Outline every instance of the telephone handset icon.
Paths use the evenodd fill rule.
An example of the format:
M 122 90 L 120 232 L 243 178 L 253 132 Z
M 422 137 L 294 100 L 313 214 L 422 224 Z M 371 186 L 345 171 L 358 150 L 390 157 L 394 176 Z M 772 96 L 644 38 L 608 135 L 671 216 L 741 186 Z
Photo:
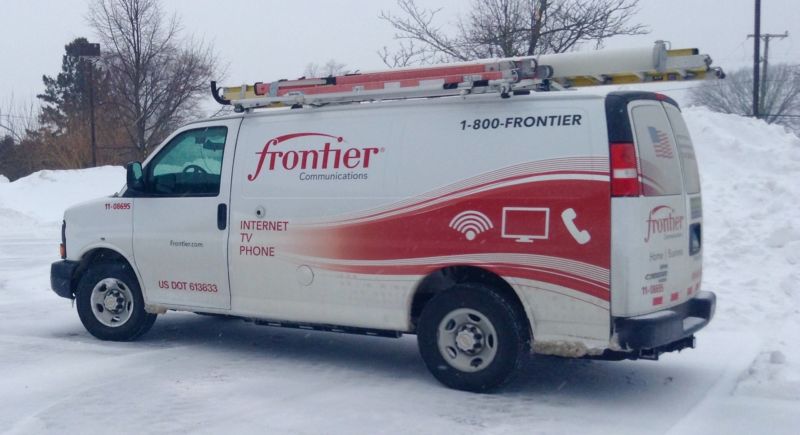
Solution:
M 568 231 L 576 241 L 578 243 L 582 245 L 588 243 L 591 239 L 590 233 L 586 230 L 579 230 L 575 225 L 574 221 L 577 217 L 576 211 L 572 208 L 568 208 L 561 213 L 561 217 L 563 222 L 565 226 Z

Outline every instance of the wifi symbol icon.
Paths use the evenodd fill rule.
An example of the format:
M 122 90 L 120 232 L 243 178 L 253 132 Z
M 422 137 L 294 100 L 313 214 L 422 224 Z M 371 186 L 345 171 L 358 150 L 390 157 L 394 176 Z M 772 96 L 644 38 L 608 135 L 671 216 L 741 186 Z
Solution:
M 493 224 L 489 218 L 484 214 L 478 211 L 472 210 L 466 210 L 456 215 L 450 222 L 449 227 L 463 234 L 469 242 L 476 238 L 476 236 L 490 229 L 494 228 Z

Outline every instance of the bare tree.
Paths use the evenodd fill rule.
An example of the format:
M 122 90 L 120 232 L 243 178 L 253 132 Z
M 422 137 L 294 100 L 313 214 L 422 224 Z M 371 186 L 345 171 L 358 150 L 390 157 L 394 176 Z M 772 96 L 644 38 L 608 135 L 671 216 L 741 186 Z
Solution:
M 8 101 L 0 108 L 0 138 L 5 138 L 6 143 L 13 143 L 18 144 L 25 140 L 29 133 L 39 128 L 40 108 L 32 103 L 24 104 L 16 102 L 13 94 Z
M 321 65 L 313 62 L 308 64 L 307 65 L 303 73 L 305 77 L 323 77 L 341 75 L 347 73 L 346 69 L 346 64 L 340 63 L 333 59 L 329 59 L 325 64 Z
M 211 46 L 199 41 L 180 38 L 181 25 L 176 15 L 166 16 L 158 0 L 94 0 L 88 16 L 89 21 L 100 37 L 104 52 L 103 60 L 110 76 L 110 88 L 114 95 L 111 110 L 118 111 L 119 121 L 125 128 L 130 141 L 146 155 L 151 147 L 157 144 L 176 127 L 197 114 L 197 102 L 207 90 L 208 82 L 220 72 L 216 70 L 216 60 Z
M 648 30 L 641 24 L 628 24 L 636 12 L 639 0 L 472 0 L 469 12 L 457 18 L 454 28 L 448 33 L 436 19 L 441 10 L 420 8 L 413 0 L 397 0 L 401 13 L 396 15 L 386 11 L 381 12 L 380 18 L 391 24 L 396 30 L 395 39 L 400 40 L 400 47 L 394 51 L 384 47 L 379 53 L 385 64 L 391 67 L 415 64 L 493 57 L 505 57 L 570 51 L 589 41 L 600 47 L 604 40 L 612 36 L 645 34 Z
M 760 109 L 761 116 L 766 122 L 780 124 L 791 128 L 796 132 L 800 133 L 800 66 L 792 66 L 784 64 L 770 65 L 769 80 L 762 89 Z M 749 68 L 744 68 L 727 74 L 725 80 L 713 80 L 705 82 L 690 92 L 690 99 L 692 104 L 705 106 L 715 111 L 746 116 L 752 116 L 753 98 L 752 92 L 753 86 L 753 71 Z
M 42 107 L 33 103 L 23 104 L 14 104 L 13 97 L 5 108 L 0 108 L 0 172 L 12 179 L 15 179 L 41 169 L 68 169 L 86 167 L 90 157 L 89 136 L 84 120 L 76 116 L 65 117 L 59 123 L 59 128 L 70 133 L 66 134 L 51 124 Z
M 40 107 L 31 102 L 16 102 L 13 96 L 0 108 L 0 173 L 13 180 L 40 168 L 36 166 L 35 161 L 37 157 L 33 151 L 31 138 L 39 128 L 39 122 L 41 111 Z

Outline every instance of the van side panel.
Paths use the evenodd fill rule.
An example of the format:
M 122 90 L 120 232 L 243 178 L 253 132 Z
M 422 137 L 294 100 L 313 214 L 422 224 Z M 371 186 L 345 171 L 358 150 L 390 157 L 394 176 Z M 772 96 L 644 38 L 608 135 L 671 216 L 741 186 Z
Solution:
M 443 267 L 465 265 L 484 268 L 505 278 L 515 288 L 533 321 L 534 335 L 540 350 L 556 353 L 559 341 L 595 348 L 607 347 L 609 335 L 610 206 L 608 176 L 608 155 L 602 98 L 562 99 L 514 98 L 510 101 L 477 97 L 468 105 L 456 100 L 393 103 L 365 108 L 318 109 L 246 118 L 239 138 L 231 204 L 232 234 L 229 244 L 233 311 L 266 318 L 410 331 L 409 311 L 414 291 L 422 278 Z

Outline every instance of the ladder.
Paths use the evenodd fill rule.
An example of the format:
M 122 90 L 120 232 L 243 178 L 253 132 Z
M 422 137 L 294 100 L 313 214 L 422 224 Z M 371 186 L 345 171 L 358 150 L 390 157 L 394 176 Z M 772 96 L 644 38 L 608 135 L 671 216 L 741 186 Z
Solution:
M 670 49 L 665 41 L 657 41 L 653 47 L 554 54 L 473 61 L 317 78 L 305 78 L 218 88 L 215 81 L 211 82 L 212 95 L 219 104 L 233 105 L 237 112 L 262 107 L 320 105 L 382 100 L 491 93 L 498 93 L 504 98 L 533 91 L 548 91 L 590 86 L 705 79 L 710 78 L 725 78 L 721 68 L 712 66 L 711 58 L 695 49 Z

